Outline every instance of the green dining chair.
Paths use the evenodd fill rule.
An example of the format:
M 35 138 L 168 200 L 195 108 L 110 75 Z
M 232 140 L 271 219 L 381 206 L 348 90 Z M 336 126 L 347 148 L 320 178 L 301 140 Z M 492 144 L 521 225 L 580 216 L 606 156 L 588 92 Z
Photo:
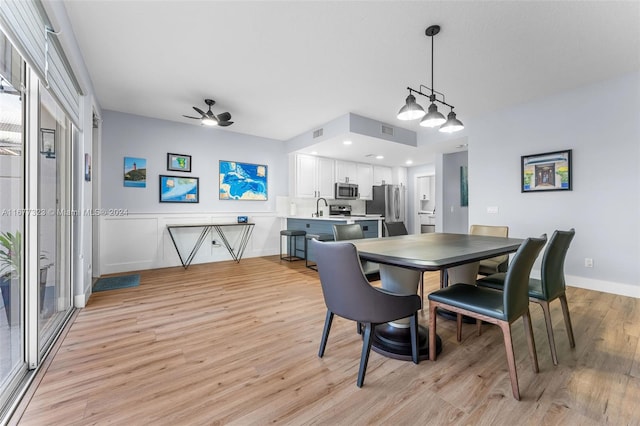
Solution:
M 530 318 L 528 296 L 528 280 L 532 267 L 546 240 L 546 234 L 539 238 L 529 238 L 524 241 L 515 254 L 506 274 L 504 284 L 504 291 L 500 292 L 490 289 L 461 283 L 457 283 L 433 292 L 429 294 L 429 356 L 432 361 L 436 361 L 436 311 L 438 307 L 457 313 L 457 340 L 461 342 L 462 314 L 471 317 L 490 323 L 498 325 L 503 333 L 513 395 L 516 400 L 520 398 L 511 332 L 511 324 L 522 316 L 534 373 L 539 371 L 535 346 Z
M 566 295 L 566 289 L 564 273 L 564 263 L 569 246 L 575 234 L 575 230 L 573 228 L 568 231 L 555 231 L 550 239 L 542 259 L 541 279 L 529 278 L 528 289 L 529 301 L 539 304 L 543 310 L 552 359 L 554 365 L 558 364 L 557 354 L 554 337 L 550 312 L 550 302 L 556 299 L 560 300 L 571 349 L 575 347 L 575 342 Z M 504 290 L 505 273 L 498 273 L 483 278 L 477 281 L 477 286 L 499 290 Z

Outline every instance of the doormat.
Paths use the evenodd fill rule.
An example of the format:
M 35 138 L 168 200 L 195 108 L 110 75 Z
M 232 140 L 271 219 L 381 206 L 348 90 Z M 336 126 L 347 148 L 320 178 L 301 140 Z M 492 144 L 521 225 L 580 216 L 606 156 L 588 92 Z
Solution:
M 111 277 L 101 278 L 94 284 L 93 288 L 93 292 L 105 291 L 138 286 L 140 278 L 139 274 L 132 274 L 134 275 L 115 276 Z

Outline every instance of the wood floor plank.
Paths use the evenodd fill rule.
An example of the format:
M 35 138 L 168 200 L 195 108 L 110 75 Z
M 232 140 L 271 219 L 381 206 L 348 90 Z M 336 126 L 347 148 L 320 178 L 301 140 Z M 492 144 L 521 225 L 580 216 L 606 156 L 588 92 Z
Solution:
M 640 303 L 635 299 L 570 287 L 567 293 L 577 346 L 570 348 L 559 302 L 550 305 L 560 365 L 552 365 L 542 310 L 532 303 L 531 314 L 541 372 L 533 373 L 521 320 L 511 325 L 522 401 L 512 399 L 502 334 L 497 327 L 485 324 L 479 337 L 473 324 L 464 324 L 462 341 L 457 343 L 455 322 L 438 317 L 438 332 L 443 341 L 443 352 L 434 363 L 426 360 L 417 365 L 372 352 L 363 389 L 355 385 L 362 341 L 353 322 L 338 317 L 334 320 L 324 358 L 317 355 L 326 310 L 317 273 L 304 267 L 304 262 L 280 262 L 278 255 L 225 262 L 142 271 L 139 287 L 96 293 L 77 316 L 18 423 L 22 425 L 152 424 L 157 425 L 239 425 L 276 423 L 293 425 L 446 424 L 640 425 Z M 425 291 L 439 288 L 439 273 L 425 274 Z M 428 326 L 428 311 L 419 314 L 420 324 Z

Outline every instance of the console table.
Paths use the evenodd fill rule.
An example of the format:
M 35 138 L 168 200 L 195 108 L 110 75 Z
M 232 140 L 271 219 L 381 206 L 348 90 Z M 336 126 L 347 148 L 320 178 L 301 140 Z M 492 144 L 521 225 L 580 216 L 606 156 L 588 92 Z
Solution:
M 224 223 L 220 224 L 191 224 L 167 225 L 168 231 L 183 267 L 187 269 L 210 231 L 213 229 L 217 232 L 221 240 L 231 256 L 236 262 L 240 262 L 247 244 L 253 231 L 254 223 Z M 181 254 L 174 236 L 174 231 L 182 228 L 202 228 L 199 236 L 185 260 Z M 240 227 L 240 240 L 237 248 L 234 248 L 230 243 L 224 230 L 231 227 L 236 228 Z

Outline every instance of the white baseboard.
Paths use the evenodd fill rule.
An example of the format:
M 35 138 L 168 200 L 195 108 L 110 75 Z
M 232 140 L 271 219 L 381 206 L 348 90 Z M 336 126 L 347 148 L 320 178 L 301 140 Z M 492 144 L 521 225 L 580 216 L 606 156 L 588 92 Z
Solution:
M 592 279 L 583 277 L 566 275 L 565 279 L 568 286 L 598 291 L 636 298 L 640 298 L 640 286 Z

